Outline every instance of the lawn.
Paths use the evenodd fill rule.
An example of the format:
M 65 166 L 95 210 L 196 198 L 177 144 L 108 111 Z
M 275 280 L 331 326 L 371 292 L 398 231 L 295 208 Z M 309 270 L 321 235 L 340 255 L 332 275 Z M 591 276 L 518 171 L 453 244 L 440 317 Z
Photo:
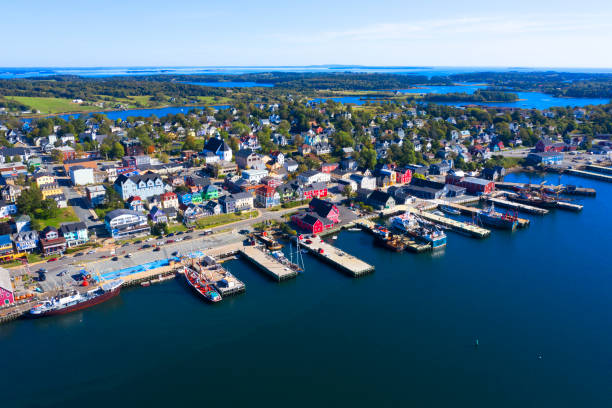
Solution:
M 99 110 L 99 107 L 92 106 L 88 106 L 72 103 L 71 99 L 63 98 L 41 97 L 8 96 L 5 98 L 14 100 L 30 107 L 30 108 L 35 109 L 41 113 L 46 114 L 69 112 L 82 112 Z
M 53 218 L 45 219 L 40 219 L 41 224 L 43 229 L 48 226 L 52 226 L 58 229 L 62 223 L 78 222 L 79 220 L 72 207 L 68 206 L 70 207 L 64 208 L 60 208 L 58 216 Z
M 230 104 L 232 100 L 233 99 L 227 98 L 229 97 L 208 96 L 198 96 L 198 100 L 203 103 L 207 105 L 221 105 Z
M 197 220 L 196 225 L 197 228 L 202 229 L 210 228 L 234 222 L 256 217 L 258 216 L 258 211 L 251 211 L 250 212 L 240 213 L 242 214 L 235 213 L 223 214 L 210 216 Z

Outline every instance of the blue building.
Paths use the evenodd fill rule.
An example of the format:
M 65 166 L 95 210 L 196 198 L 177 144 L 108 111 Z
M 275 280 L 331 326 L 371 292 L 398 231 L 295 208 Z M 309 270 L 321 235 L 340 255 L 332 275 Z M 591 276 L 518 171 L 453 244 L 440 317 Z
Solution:
M 563 153 L 550 151 L 546 152 L 530 153 L 527 157 L 527 161 L 533 164 L 553 165 L 561 162 L 564 158 Z
M 16 250 L 19 252 L 31 252 L 38 248 L 39 242 L 39 237 L 38 232 L 34 230 L 30 231 L 30 230 L 26 231 L 24 230 L 14 235 L 13 240 L 15 244 Z

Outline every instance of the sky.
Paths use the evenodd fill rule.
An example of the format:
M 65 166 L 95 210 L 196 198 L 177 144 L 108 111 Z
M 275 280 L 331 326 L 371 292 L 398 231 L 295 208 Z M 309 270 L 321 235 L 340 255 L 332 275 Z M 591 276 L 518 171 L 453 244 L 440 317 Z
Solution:
M 312 0 L 295 2 L 238 0 L 215 1 L 201 0 L 166 1 L 154 0 L 106 0 L 99 2 L 68 0 L 32 0 L 22 1 L 0 0 L 3 39 L 0 48 L 0 67 L 189 66 L 257 66 L 345 64 L 385 66 L 457 66 L 572 67 L 612 68 L 612 0 L 514 0 L 510 2 L 471 0 L 405 0 L 401 1 L 389 0 Z

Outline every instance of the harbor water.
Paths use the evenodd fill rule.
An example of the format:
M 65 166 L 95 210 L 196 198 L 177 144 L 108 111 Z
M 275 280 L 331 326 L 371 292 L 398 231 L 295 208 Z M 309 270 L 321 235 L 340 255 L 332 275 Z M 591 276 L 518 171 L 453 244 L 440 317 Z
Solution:
M 3 403 L 8 407 L 106 406 L 110 404 L 155 407 L 201 405 L 311 407 L 315 406 L 520 407 L 609 407 L 612 400 L 612 270 L 609 260 L 612 184 L 564 176 L 560 182 L 597 188 L 597 197 L 576 198 L 585 207 L 581 214 L 556 210 L 545 216 L 522 215 L 531 219 L 530 228 L 514 231 L 494 231 L 488 239 L 477 240 L 448 232 L 448 245 L 443 251 L 423 254 L 395 253 L 372 245 L 373 237 L 362 232 L 343 231 L 331 243 L 375 266 L 376 272 L 356 280 L 304 253 L 306 271 L 295 279 L 278 284 L 241 259 L 223 264 L 248 286 L 246 293 L 210 306 L 191 293 L 181 278 L 145 288 L 127 288 L 116 298 L 93 308 L 54 318 L 16 321 L 0 326 L 0 344 L 3 348 Z M 541 177 L 511 173 L 506 181 L 538 182 Z M 541 176 L 556 184 L 558 175 Z

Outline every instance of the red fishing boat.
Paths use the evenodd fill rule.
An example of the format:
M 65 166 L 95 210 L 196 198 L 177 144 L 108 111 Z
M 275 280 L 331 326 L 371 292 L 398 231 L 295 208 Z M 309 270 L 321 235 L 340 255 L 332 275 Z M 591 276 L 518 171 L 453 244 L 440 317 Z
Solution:
M 184 274 L 187 282 L 192 289 L 200 296 L 206 300 L 210 302 L 215 303 L 221 301 L 222 299 L 221 295 L 209 284 L 201 279 L 200 274 L 195 270 L 185 265 L 184 270 Z

